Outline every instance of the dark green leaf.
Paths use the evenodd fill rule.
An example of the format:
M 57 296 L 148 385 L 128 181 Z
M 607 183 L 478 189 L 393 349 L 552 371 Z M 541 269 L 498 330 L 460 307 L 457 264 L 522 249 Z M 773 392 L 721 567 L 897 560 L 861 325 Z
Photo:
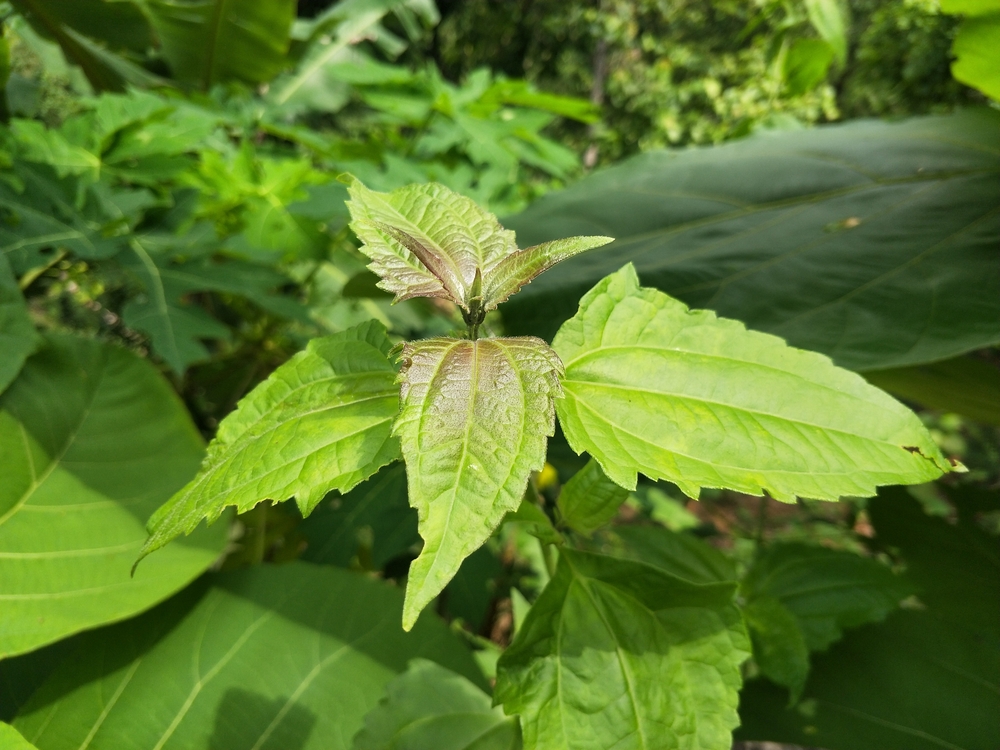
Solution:
M 748 655 L 749 646 L 740 615 L 732 603 L 735 583 L 693 584 L 652 566 L 564 549 L 555 576 L 532 607 L 513 643 L 499 660 L 496 698 L 509 714 L 521 714 L 525 749 L 562 747 L 568 750 L 637 750 L 656 747 L 729 749 L 731 731 L 739 723 L 736 715 L 737 693 L 741 680 L 739 666 Z
M 509 331 L 549 337 L 574 312 L 579 297 L 610 272 L 633 260 L 644 282 L 697 307 L 706 307 L 787 340 L 793 346 L 820 351 L 852 370 L 888 368 L 939 360 L 1000 342 L 1000 276 L 994 273 L 1000 232 L 1000 158 L 1000 112 L 969 110 L 954 114 L 892 123 L 866 121 L 756 137 L 713 148 L 649 153 L 585 179 L 572 188 L 542 198 L 524 213 L 505 221 L 523 242 L 535 243 L 575 234 L 602 234 L 618 238 L 609 248 L 572 259 L 545 274 L 504 306 Z
M 565 364 L 564 397 L 556 403 L 560 423 L 573 450 L 591 454 L 614 482 L 634 490 L 638 473 L 673 482 L 690 497 L 697 498 L 701 487 L 723 487 L 758 496 L 764 492 L 787 503 L 797 496 L 834 500 L 843 495 L 872 496 L 877 485 L 928 482 L 951 468 L 916 415 L 854 373 L 836 368 L 827 357 L 789 347 L 777 337 L 746 330 L 742 324 L 707 311 L 693 311 L 657 290 L 641 287 L 631 264 L 602 281 L 581 300 L 579 313 L 561 328 L 552 345 Z
M 764 595 L 748 603 L 743 610 L 751 638 L 755 660 L 763 675 L 775 683 L 789 688 L 791 704 L 797 702 L 805 684 L 809 669 L 809 652 L 804 635 L 797 619 L 778 599 Z
M 42 750 L 85 746 L 92 750 L 112 750 L 130 747 L 167 750 L 263 749 L 272 750 L 349 750 L 354 733 L 362 728 L 364 714 L 376 706 L 389 680 L 406 669 L 407 661 L 419 657 L 431 659 L 479 684 L 483 683 L 469 651 L 436 619 L 425 617 L 409 635 L 399 629 L 402 594 L 390 585 L 329 566 L 291 563 L 214 576 L 139 619 L 86 635 L 76 652 L 60 666 L 14 724 Z
M 183 405 L 158 373 L 147 362 L 111 345 L 69 337 L 55 337 L 27 363 L 15 383 L 0 398 L 0 461 L 5 473 L 0 488 L 0 657 L 25 652 L 76 632 L 133 615 L 183 587 L 216 559 L 225 544 L 226 528 L 202 530 L 131 579 L 128 571 L 144 539 L 143 519 L 194 474 L 203 452 L 202 442 Z
M 385 699 L 365 716 L 365 727 L 354 739 L 353 750 L 520 750 L 520 733 L 517 718 L 505 719 L 502 709 L 492 707 L 490 696 L 464 678 L 430 661 L 415 659 L 405 673 L 388 684 Z
M 27 358 L 38 346 L 39 338 L 30 319 L 23 296 L 5 255 L 0 254 L 0 394 L 12 382 Z
M 422 609 L 439 594 L 468 555 L 482 545 L 508 512 L 519 508 L 531 472 L 543 468 L 546 440 L 555 427 L 553 402 L 559 392 L 558 375 L 562 367 L 554 353 L 540 339 L 494 338 L 475 341 L 439 338 L 407 344 L 402 351 L 402 407 L 393 432 L 400 437 L 407 470 L 411 505 L 418 511 L 420 533 L 426 544 L 409 570 L 403 628 L 410 628 Z
M 242 512 L 267 499 L 282 501 L 294 496 L 303 515 L 307 515 L 331 489 L 346 492 L 398 457 L 398 441 L 390 436 L 392 421 L 400 408 L 395 369 L 386 357 L 391 345 L 382 325 L 374 321 L 312 342 L 250 393 L 222 423 L 197 476 L 166 503 L 148 520 L 149 537 L 139 556 L 143 557 L 181 534 L 191 532 L 202 520 L 215 521 L 227 506 L 235 506 Z

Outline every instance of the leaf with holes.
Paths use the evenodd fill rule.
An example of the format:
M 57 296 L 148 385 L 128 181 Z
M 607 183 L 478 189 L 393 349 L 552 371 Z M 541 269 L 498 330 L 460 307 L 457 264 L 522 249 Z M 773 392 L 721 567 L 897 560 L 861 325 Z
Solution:
M 558 376 L 562 368 L 556 356 L 542 340 L 528 338 L 498 338 L 473 341 L 439 338 L 407 344 L 402 351 L 401 388 L 402 407 L 393 432 L 400 437 L 406 466 L 411 505 L 418 510 L 418 529 L 425 543 L 420 555 L 409 568 L 403 626 L 410 629 L 421 611 L 455 575 L 463 559 L 482 545 L 501 522 L 505 514 L 519 507 L 531 472 L 543 468 L 547 438 L 554 430 L 553 402 L 559 391 Z
M 391 345 L 381 323 L 371 321 L 346 331 L 311 341 L 306 350 L 294 356 L 240 402 L 237 409 L 223 420 L 198 474 L 149 519 L 149 537 L 140 554 L 140 559 L 183 533 L 190 533 L 202 520 L 215 521 L 227 506 L 235 506 L 241 513 L 268 499 L 282 501 L 294 496 L 303 515 L 307 515 L 330 490 L 347 491 L 398 457 L 398 441 L 389 435 L 399 402 L 395 369 L 386 357 Z
M 774 336 L 746 330 L 741 323 L 689 308 L 658 290 L 640 287 L 634 268 L 630 264 L 602 281 L 581 300 L 579 313 L 561 328 L 552 345 L 565 364 L 564 397 L 557 404 L 560 423 L 573 450 L 590 453 L 614 482 L 634 490 L 638 473 L 673 482 L 690 497 L 697 498 L 701 487 L 721 487 L 755 495 L 765 492 L 784 502 L 799 497 L 834 500 L 842 496 L 872 496 L 879 485 L 928 482 L 952 468 L 914 413 L 855 374 L 837 368 L 824 356 L 792 348 Z

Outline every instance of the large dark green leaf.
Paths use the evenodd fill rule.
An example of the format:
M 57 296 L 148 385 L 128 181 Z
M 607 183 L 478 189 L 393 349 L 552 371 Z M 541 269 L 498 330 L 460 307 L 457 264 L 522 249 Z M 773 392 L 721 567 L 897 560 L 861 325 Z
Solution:
M 23 296 L 5 256 L 0 253 L 0 394 L 16 376 L 27 358 L 36 348 L 39 340 L 27 310 Z
M 267 82 L 284 67 L 296 5 L 294 0 L 146 0 L 145 4 L 167 60 L 175 77 L 182 82 L 198 85 L 206 90 L 215 84 L 233 80 L 255 83 Z
M 469 651 L 440 621 L 426 616 L 409 635 L 398 628 L 403 594 L 388 584 L 330 566 L 289 563 L 211 577 L 140 618 L 84 636 L 78 647 L 35 695 L 13 724 L 41 750 L 120 750 L 131 748 L 146 750 L 347 750 L 366 713 L 377 705 L 389 680 L 405 670 L 410 658 L 428 658 L 479 684 L 483 682 Z
M 225 527 L 201 531 L 130 579 L 129 570 L 145 537 L 144 518 L 194 474 L 203 453 L 203 443 L 179 399 L 149 363 L 111 345 L 67 337 L 56 337 L 28 361 L 15 383 L 0 397 L 0 464 L 4 471 L 0 494 L 0 657 L 24 652 L 79 631 L 136 614 L 176 591 L 214 562 L 225 543 Z
M 868 625 L 849 632 L 826 653 L 815 656 L 799 709 L 786 710 L 783 692 L 760 680 L 748 684 L 741 698 L 742 738 L 792 743 L 841 750 L 984 750 L 1000 746 L 1000 557 L 996 538 L 977 528 L 964 491 L 958 494 L 959 523 L 926 516 L 917 502 L 895 489 L 869 503 L 877 541 L 902 554 L 908 576 L 918 589 L 919 609 L 895 612 L 884 623 Z M 992 493 L 992 509 L 1000 508 L 996 493 Z
M 541 242 L 573 234 L 605 234 L 618 238 L 614 244 L 567 261 L 538 279 L 504 306 L 504 316 L 513 332 L 550 336 L 574 311 L 579 297 L 604 276 L 632 260 L 643 280 L 693 306 L 707 307 L 788 340 L 792 345 L 829 354 L 838 364 L 854 369 L 887 368 L 942 359 L 1000 341 L 1000 277 L 995 273 L 1000 230 L 1000 112 L 972 109 L 948 116 L 918 118 L 898 123 L 866 121 L 756 137 L 717 147 L 646 154 L 594 175 L 567 190 L 546 197 L 505 224 L 517 231 L 520 244 Z
M 692 583 L 654 566 L 585 553 L 563 550 L 555 576 L 532 607 L 514 641 L 499 661 L 496 697 L 508 713 L 520 713 L 526 750 L 557 748 L 568 750 L 648 750 L 652 748 L 727 750 L 731 744 L 730 732 L 737 724 L 737 693 L 741 680 L 739 665 L 748 655 L 749 646 L 740 616 L 732 602 L 735 583 Z

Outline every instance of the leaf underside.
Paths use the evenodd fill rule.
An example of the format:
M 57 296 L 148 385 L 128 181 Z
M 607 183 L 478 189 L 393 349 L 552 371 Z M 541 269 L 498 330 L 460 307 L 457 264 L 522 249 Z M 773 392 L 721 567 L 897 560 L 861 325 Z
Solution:
M 507 513 L 519 508 L 531 471 L 543 468 L 546 440 L 554 433 L 554 400 L 559 391 L 560 361 L 543 341 L 531 338 L 494 338 L 475 341 L 439 338 L 407 344 L 402 351 L 401 388 L 402 409 L 393 431 L 400 439 L 407 470 L 410 503 L 418 512 L 418 529 L 425 543 L 420 555 L 409 568 L 403 624 L 408 631 L 421 611 L 455 575 L 463 559 L 483 544 Z
M 202 520 L 215 521 L 227 506 L 234 506 L 242 513 L 265 499 L 281 501 L 294 496 L 303 515 L 307 515 L 330 490 L 345 492 L 376 472 L 380 467 L 398 458 L 398 442 L 390 435 L 392 422 L 399 408 L 395 369 L 387 357 L 391 345 L 380 323 L 372 321 L 343 332 L 311 341 L 306 350 L 296 355 L 247 396 L 222 423 L 197 476 L 165 504 L 148 522 L 149 537 L 139 559 L 183 533 L 190 533 Z
M 697 498 L 701 487 L 721 487 L 789 502 L 798 497 L 833 500 L 843 496 L 872 496 L 879 485 L 923 483 L 934 479 L 952 468 L 914 413 L 855 374 L 835 367 L 826 356 L 791 348 L 775 336 L 746 330 L 741 323 L 689 308 L 656 289 L 641 288 L 631 263 L 599 283 L 582 299 L 579 312 L 561 328 L 552 345 L 565 364 L 564 397 L 557 405 L 560 422 L 575 452 L 589 451 L 613 481 L 634 490 L 638 473 L 673 482 L 690 497 Z
M 362 251 L 372 259 L 369 269 L 380 277 L 379 287 L 396 295 L 396 301 L 423 296 L 450 299 L 467 312 L 493 309 L 534 278 L 555 264 L 584 251 L 611 242 L 608 237 L 572 237 L 518 250 L 513 232 L 504 229 L 494 215 L 482 209 L 473 201 L 439 184 L 410 185 L 388 193 L 372 191 L 351 177 L 349 207 L 353 221 L 351 227 L 363 243 Z
M 516 638 L 500 659 L 495 697 L 508 713 L 522 716 L 525 750 L 560 747 L 569 750 L 646 750 L 652 748 L 677 748 L 681 750 L 729 750 L 732 730 L 738 723 L 736 712 L 741 677 L 739 666 L 750 653 L 740 614 L 732 603 L 735 583 L 695 584 L 648 565 L 564 549 L 555 576 L 532 607 Z

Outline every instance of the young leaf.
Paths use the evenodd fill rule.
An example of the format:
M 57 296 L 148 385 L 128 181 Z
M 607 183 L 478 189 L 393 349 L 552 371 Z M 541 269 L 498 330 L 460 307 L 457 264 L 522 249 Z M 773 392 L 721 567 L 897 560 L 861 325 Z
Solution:
M 590 459 L 586 465 L 579 471 L 563 486 L 557 499 L 557 504 L 562 520 L 571 528 L 577 531 L 588 533 L 598 529 L 617 514 L 619 508 L 628 496 L 628 491 L 607 478 L 597 461 Z
M 354 737 L 353 750 L 520 750 L 520 733 L 517 717 L 505 719 L 502 709 L 493 708 L 490 697 L 467 679 L 425 659 L 413 659 L 408 670 L 388 684 L 385 699 L 365 716 L 365 728 Z
M 426 541 L 420 556 L 410 566 L 402 626 L 409 631 L 421 611 L 453 577 L 465 557 L 482 545 L 507 513 L 519 507 L 531 472 L 543 468 L 546 440 L 555 431 L 553 402 L 559 391 L 560 361 L 543 341 L 531 338 L 495 338 L 475 341 L 439 338 L 407 344 L 402 352 L 401 389 L 402 408 L 393 432 L 400 437 L 407 470 L 411 505 L 418 510 L 420 536 Z
M 294 496 L 303 515 L 307 515 L 329 490 L 347 491 L 398 457 L 398 443 L 390 434 L 392 421 L 398 410 L 398 392 L 395 382 L 396 371 L 387 357 L 391 345 L 381 324 L 374 321 L 310 342 L 306 350 L 293 357 L 239 403 L 237 410 L 224 419 L 197 476 L 152 516 L 148 524 L 150 536 L 140 554 L 140 559 L 181 534 L 190 532 L 204 519 L 213 522 L 227 506 L 236 506 L 242 513 L 267 498 L 280 501 Z
M 513 232 L 503 229 L 494 215 L 482 209 L 472 200 L 438 184 L 410 185 L 388 193 L 373 192 L 352 176 L 350 183 L 352 228 L 364 244 L 362 249 L 373 261 L 369 268 L 383 279 L 378 286 L 395 294 L 398 301 L 420 296 L 448 298 L 472 315 L 493 309 L 530 280 L 560 261 L 611 241 L 608 237 L 576 237 L 559 240 L 518 251 Z
M 0 398 L 0 646 L 0 659 L 29 651 L 87 629 L 135 615 L 187 585 L 216 560 L 227 543 L 224 525 L 202 530 L 160 555 L 130 580 L 129 569 L 146 536 L 142 520 L 194 475 L 204 451 L 203 443 L 182 402 L 150 363 L 110 344 L 68 336 L 48 336 L 41 351 L 30 357 L 15 381 Z
M 750 653 L 741 617 L 732 603 L 735 583 L 694 584 L 645 564 L 563 549 L 555 576 L 533 605 L 515 639 L 499 661 L 495 698 L 509 714 L 521 714 L 525 750 L 559 747 L 568 750 L 644 750 L 649 747 L 722 750 L 731 746 L 730 732 L 738 723 L 736 709 L 741 678 L 739 666 Z
M 750 605 L 761 599 L 775 599 L 794 616 L 803 633 L 806 645 L 811 650 L 822 650 L 841 637 L 843 629 L 881 620 L 898 607 L 900 601 L 914 592 L 910 584 L 877 561 L 848 552 L 793 543 L 768 546 L 757 558 L 741 584 L 740 593 Z
M 579 312 L 561 328 L 552 345 L 566 364 L 564 396 L 557 405 L 560 422 L 573 450 L 592 454 L 612 480 L 629 489 L 636 486 L 637 473 L 674 482 L 685 494 L 697 499 L 701 487 L 723 487 L 758 496 L 765 492 L 784 502 L 799 497 L 834 500 L 843 495 L 872 496 L 878 485 L 920 483 L 932 480 L 951 468 L 915 414 L 853 373 L 837 368 L 824 355 L 793 349 L 774 336 L 746 330 L 741 323 L 689 308 L 656 289 L 641 288 L 631 263 L 599 283 L 581 300 Z
M 175 597 L 143 616 L 81 636 L 75 647 L 19 713 L 13 726 L 44 750 L 51 748 L 205 750 L 212 748 L 274 750 L 350 750 L 352 736 L 363 727 L 364 714 L 377 706 L 389 681 L 406 670 L 408 662 L 422 656 L 481 686 L 484 682 L 468 648 L 437 618 L 424 618 L 411 633 L 403 633 L 397 625 L 402 603 L 401 591 L 383 582 L 330 566 L 293 562 L 207 576 Z

